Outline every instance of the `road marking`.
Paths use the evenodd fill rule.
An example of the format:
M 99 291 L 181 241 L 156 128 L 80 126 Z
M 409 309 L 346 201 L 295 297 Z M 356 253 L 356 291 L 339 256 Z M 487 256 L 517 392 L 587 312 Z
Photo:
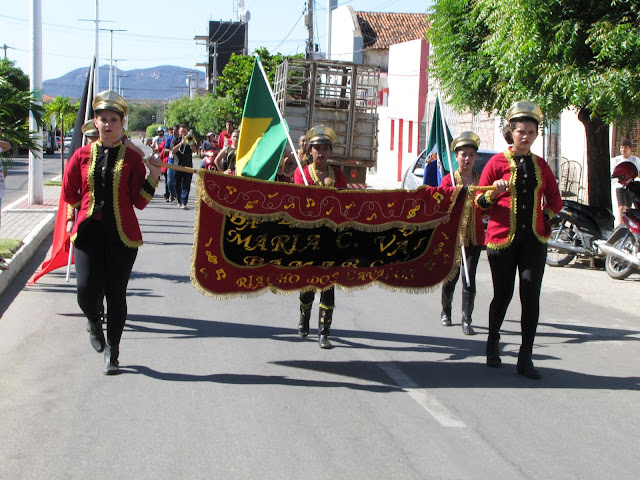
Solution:
M 379 366 L 397 385 L 402 388 L 437 421 L 444 427 L 466 427 L 466 424 L 457 418 L 441 403 L 423 388 L 419 388 L 416 383 L 399 368 L 395 365 L 391 363 L 380 363 Z

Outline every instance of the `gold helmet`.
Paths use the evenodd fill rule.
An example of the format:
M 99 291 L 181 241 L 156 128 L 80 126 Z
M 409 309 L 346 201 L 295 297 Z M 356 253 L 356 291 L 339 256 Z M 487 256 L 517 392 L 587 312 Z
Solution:
M 451 144 L 451 150 L 455 152 L 457 148 L 464 146 L 471 146 L 478 150 L 480 145 L 480 140 L 478 136 L 474 133 L 470 131 L 463 132 L 454 139 Z
M 507 112 L 506 119 L 509 122 L 515 119 L 529 119 L 533 120 L 539 124 L 542 122 L 543 118 L 542 112 L 538 105 L 530 101 L 525 100 L 523 101 L 518 101 L 511 106 Z
M 91 138 L 95 138 L 99 137 L 99 133 L 95 126 L 94 121 L 93 119 L 90 119 L 82 125 L 81 130 L 83 134 L 87 137 Z
M 94 111 L 107 110 L 115 111 L 124 116 L 128 116 L 129 109 L 127 104 L 123 98 L 117 93 L 113 91 L 102 91 L 93 99 L 92 106 Z
M 324 125 L 320 125 L 312 128 L 306 133 L 305 137 L 309 146 L 320 144 L 328 144 L 332 146 L 335 141 L 337 136 L 333 129 L 329 127 Z

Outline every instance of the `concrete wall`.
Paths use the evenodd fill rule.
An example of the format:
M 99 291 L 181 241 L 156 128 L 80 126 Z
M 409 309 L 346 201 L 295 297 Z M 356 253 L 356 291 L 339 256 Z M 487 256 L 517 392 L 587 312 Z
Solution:
M 379 143 L 377 173 L 378 181 L 390 185 L 400 181 L 404 172 L 419 154 L 419 133 L 420 121 L 424 114 L 428 84 L 427 77 L 428 44 L 422 39 L 391 46 L 389 52 L 387 83 L 389 88 L 388 107 L 378 107 L 379 120 L 378 125 L 379 132 L 378 137 Z
M 340 60 L 355 63 L 364 63 L 364 56 L 362 51 L 363 45 L 363 39 L 354 10 L 349 6 L 341 6 L 332 11 L 331 52 L 331 60 Z

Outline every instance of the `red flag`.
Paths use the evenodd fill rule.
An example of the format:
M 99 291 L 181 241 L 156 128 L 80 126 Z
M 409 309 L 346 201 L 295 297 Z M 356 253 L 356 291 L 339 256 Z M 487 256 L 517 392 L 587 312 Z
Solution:
M 53 241 L 51 249 L 51 256 L 49 260 L 45 260 L 28 285 L 33 285 L 42 276 L 58 268 L 66 266 L 69 260 L 70 242 L 70 236 L 66 229 L 68 205 L 63 199 L 61 191 L 55 223 L 53 235 Z M 70 263 L 74 263 L 74 259 L 72 255 Z

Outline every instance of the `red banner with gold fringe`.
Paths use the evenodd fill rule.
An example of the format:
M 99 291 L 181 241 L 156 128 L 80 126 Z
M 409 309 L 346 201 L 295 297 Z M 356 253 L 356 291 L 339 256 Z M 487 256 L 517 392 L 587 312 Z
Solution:
M 395 190 L 347 190 L 273 182 L 221 174 L 200 170 L 197 174 L 198 203 L 193 247 L 191 280 L 195 287 L 204 294 L 219 298 L 241 295 L 254 295 L 269 291 L 284 293 L 302 290 L 322 290 L 334 285 L 346 288 L 361 288 L 374 284 L 389 288 L 417 292 L 425 291 L 452 277 L 458 267 L 460 256 L 457 241 L 463 220 L 465 190 L 439 187 L 422 187 L 415 191 Z

